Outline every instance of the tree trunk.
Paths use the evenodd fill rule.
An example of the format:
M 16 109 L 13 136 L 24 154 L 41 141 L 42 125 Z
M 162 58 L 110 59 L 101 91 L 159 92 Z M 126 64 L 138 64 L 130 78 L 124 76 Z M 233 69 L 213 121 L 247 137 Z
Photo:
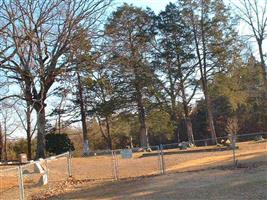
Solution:
M 27 135 L 27 156 L 30 161 L 32 159 L 32 155 L 31 140 L 31 136 L 32 132 L 31 127 L 31 108 L 29 103 L 27 103 L 26 118 L 26 127 L 27 131 L 26 129 Z
M 131 135 L 130 138 L 130 148 L 133 149 L 133 139 Z
M 89 154 L 89 146 L 88 133 L 86 121 L 86 113 L 84 105 L 83 90 L 83 89 L 79 72 L 77 72 L 78 87 L 79 99 L 80 106 L 81 118 L 82 123 L 83 141 L 83 155 L 88 156 Z
M 105 118 L 106 124 L 107 136 L 108 142 L 108 146 L 111 151 L 113 149 L 112 140 L 111 134 L 110 131 L 109 117 L 107 115 Z
M 190 144 L 194 144 L 194 137 L 192 128 L 192 124 L 191 120 L 189 116 L 189 112 L 188 105 L 186 98 L 185 90 L 183 84 L 182 85 L 181 91 L 182 93 L 182 100 L 184 112 L 184 116 L 186 127 L 188 139 L 188 141 Z
M 146 122 L 145 110 L 142 96 L 141 92 L 137 91 L 137 99 L 138 111 L 140 126 L 139 135 L 140 133 L 140 147 L 149 147 L 149 143 L 147 131 Z
M 267 91 L 267 74 L 266 69 L 267 71 L 265 64 L 263 51 L 262 46 L 262 41 L 258 41 L 259 52 L 260 54 L 261 66 L 262 74 L 264 83 L 264 87 L 266 90 L 264 91 Z
M 7 137 L 5 132 L 4 135 L 4 160 L 7 161 Z
M 172 123 L 174 127 L 173 134 L 176 142 L 179 143 L 180 143 L 179 125 L 177 114 L 176 104 L 176 100 L 174 95 L 171 95 L 171 110 L 169 111 L 171 118 Z
M 217 143 L 217 139 L 214 124 L 212 110 L 209 96 L 208 92 L 207 81 L 207 73 L 206 52 L 207 54 L 206 49 L 205 38 L 203 20 L 203 12 L 202 10 L 201 17 L 201 36 L 203 49 L 202 50 L 202 54 L 200 53 L 201 49 L 199 46 L 198 35 L 196 28 L 195 26 L 193 30 L 195 44 L 196 46 L 196 51 L 199 64 L 199 66 L 201 77 L 202 89 L 204 94 L 206 107 L 208 112 L 208 120 L 209 126 L 211 131 L 212 143 L 216 144 Z M 203 56 L 203 60 L 202 58 Z
M 215 128 L 214 123 L 212 111 L 212 108 L 209 95 L 205 92 L 205 99 L 208 115 L 209 128 L 210 128 L 212 142 L 213 144 L 217 144 L 217 140 Z
M 4 120 L 4 159 L 6 162 L 8 158 L 7 153 L 7 124 L 5 123 L 7 123 L 5 118 Z
M 173 134 L 174 138 L 177 143 L 180 143 L 179 126 L 178 119 L 176 115 L 176 113 L 173 109 L 172 107 L 171 116 L 171 120 L 174 127 Z
M 36 158 L 45 158 L 45 126 L 46 122 L 45 115 L 45 110 L 44 106 L 36 107 L 35 108 L 35 109 L 37 113 L 37 145 Z M 44 105 L 44 104 L 45 103 L 41 104 Z
M 2 160 L 3 152 L 3 136 L 1 122 L 0 124 L 0 162 Z
M 188 117 L 189 118 L 185 118 L 186 127 L 187 131 L 188 141 L 190 144 L 195 144 L 193 132 L 191 119 Z

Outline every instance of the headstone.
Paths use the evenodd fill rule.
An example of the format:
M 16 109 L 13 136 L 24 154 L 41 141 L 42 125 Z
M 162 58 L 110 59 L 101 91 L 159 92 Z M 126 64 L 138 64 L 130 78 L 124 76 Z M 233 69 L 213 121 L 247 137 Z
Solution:
M 19 154 L 19 162 L 22 163 L 27 163 L 28 159 L 27 160 L 27 155 L 23 153 L 21 154 Z
M 34 172 L 37 173 L 41 174 L 40 178 L 38 182 L 39 185 L 46 185 L 48 183 L 48 179 L 46 171 L 45 171 L 40 162 L 39 160 L 39 162 L 35 162 L 34 165 Z
M 260 136 L 255 136 L 254 141 L 261 141 L 265 139 L 261 136 L 263 135 L 258 135 Z
M 40 162 L 35 162 L 34 165 L 34 172 L 37 173 L 44 174 L 45 170 L 44 169 L 41 165 Z
M 55 156 L 51 156 L 50 159 L 51 160 L 55 160 L 57 158 Z
M 46 173 L 44 174 L 43 174 L 40 178 L 38 182 L 38 185 L 46 185 L 48 182 L 48 178 Z
M 180 143 L 178 144 L 180 145 L 178 145 L 180 149 L 180 150 L 185 149 L 187 149 L 189 147 L 189 143 L 188 142 L 184 142 L 184 141 Z
M 227 146 L 230 146 L 231 142 L 230 138 L 229 140 L 228 138 L 225 142 L 226 147 Z
M 120 151 L 121 156 L 123 159 L 127 159 L 132 158 L 132 150 L 130 149 L 124 149 Z

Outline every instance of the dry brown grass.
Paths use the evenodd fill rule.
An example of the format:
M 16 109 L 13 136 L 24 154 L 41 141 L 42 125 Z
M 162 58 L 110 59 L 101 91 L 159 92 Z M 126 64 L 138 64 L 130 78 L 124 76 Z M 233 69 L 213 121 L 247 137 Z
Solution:
M 140 178 L 135 180 L 125 180 L 116 182 L 90 183 L 78 184 L 61 194 L 48 198 L 52 200 L 63 199 L 78 199 L 82 200 L 86 199 L 107 200 L 121 200 L 125 199 L 129 200 L 140 199 L 148 200 L 151 199 L 155 200 L 172 199 L 203 200 L 217 200 L 221 199 L 242 200 L 246 200 L 266 199 L 267 197 L 266 191 L 267 183 L 266 173 L 267 169 L 266 165 L 255 168 L 246 168 L 231 170 L 220 170 L 216 169 L 212 170 L 205 170 L 197 172 L 189 172 L 169 174 L 167 175 L 144 178 Z
M 112 171 L 112 156 L 98 156 L 87 158 L 75 158 L 72 160 L 73 164 L 73 175 L 76 180 L 84 180 L 70 184 L 70 187 L 60 186 L 61 189 L 55 190 L 54 194 L 58 194 L 56 198 L 71 199 L 147 199 L 163 199 L 158 197 L 161 193 L 166 195 L 167 200 L 168 198 L 167 192 L 171 194 L 169 199 L 173 199 L 174 195 L 180 195 L 183 197 L 182 191 L 190 193 L 187 199 L 200 199 L 191 195 L 188 188 L 192 187 L 196 187 L 196 191 L 203 192 L 205 187 L 211 187 L 218 185 L 223 191 L 228 183 L 230 186 L 234 180 L 234 187 L 243 188 L 245 180 L 249 180 L 248 185 L 252 184 L 256 187 L 255 191 L 259 189 L 262 182 L 262 178 L 266 178 L 267 150 L 266 142 L 259 143 L 251 142 L 238 143 L 239 148 L 236 152 L 239 165 L 245 168 L 233 171 L 228 168 L 232 165 L 232 150 L 224 151 L 202 151 L 207 147 L 198 147 L 188 150 L 182 150 L 174 149 L 166 151 L 164 157 L 167 170 L 167 175 L 142 179 L 121 181 L 117 182 L 112 181 L 113 176 Z M 159 174 L 158 157 L 154 152 L 144 156 L 138 152 L 132 159 L 118 159 L 119 165 L 119 176 L 121 179 L 154 175 Z M 53 162 L 49 163 L 50 173 L 50 180 L 54 183 L 65 180 L 67 176 L 66 158 Z M 0 190 L 1 192 L 8 188 L 16 187 L 17 182 L 10 177 L 4 177 L 0 175 Z M 45 190 L 52 187 L 55 189 L 54 184 L 42 188 L 29 181 L 27 191 L 28 196 L 41 190 Z M 250 165 L 256 169 L 252 172 L 259 178 L 254 179 L 252 175 L 243 172 Z M 211 190 L 216 190 L 218 194 L 223 195 L 221 190 L 214 188 Z M 217 147 L 208 147 L 208 150 L 214 149 Z M 7 195 L 4 199 L 13 199 Z M 260 167 L 255 168 L 255 166 L 258 162 Z M 145 185 L 150 185 L 149 188 L 143 187 Z M 5 191 L 2 195 L 8 194 Z M 215 199 L 220 199 L 218 195 Z M 240 174 L 236 177 L 234 174 Z M 133 195 L 127 196 L 128 193 Z M 178 174 L 175 172 L 183 172 Z M 241 176 L 245 176 L 244 180 Z M 67 194 L 59 194 L 62 192 Z M 189 176 L 193 179 L 188 179 Z M 222 196 L 227 198 L 227 195 Z

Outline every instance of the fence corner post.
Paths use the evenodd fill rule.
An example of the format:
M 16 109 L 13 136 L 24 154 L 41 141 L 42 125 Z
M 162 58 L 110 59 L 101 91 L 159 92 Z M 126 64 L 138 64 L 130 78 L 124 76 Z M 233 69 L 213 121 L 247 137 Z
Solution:
M 71 158 L 72 160 L 71 151 L 70 152 L 69 150 L 67 159 L 68 171 L 68 176 L 71 177 L 72 177 L 72 165 Z
M 113 167 L 113 176 L 114 180 L 118 180 L 118 162 L 116 152 L 113 150 L 111 150 L 112 157 Z
M 160 162 L 161 170 L 161 174 L 165 174 L 165 166 L 164 157 L 163 146 L 164 145 L 160 144 Z
M 47 182 L 49 182 L 49 170 L 48 161 L 46 158 L 45 161 L 46 170 L 45 173 L 46 171 Z
M 25 199 L 24 186 L 23 173 L 22 168 L 19 164 L 18 170 L 18 174 L 19 180 L 18 179 L 19 183 L 19 198 L 20 200 L 24 200 Z

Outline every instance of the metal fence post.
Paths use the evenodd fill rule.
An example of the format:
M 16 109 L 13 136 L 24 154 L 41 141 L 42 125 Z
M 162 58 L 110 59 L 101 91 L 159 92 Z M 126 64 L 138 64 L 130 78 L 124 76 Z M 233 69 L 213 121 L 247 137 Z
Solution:
M 48 163 L 47 159 L 45 159 L 46 173 L 47 178 L 47 182 L 49 182 L 49 172 Z
M 68 176 L 71 177 L 72 177 L 72 165 L 71 158 L 72 160 L 71 152 L 69 151 L 67 159 L 68 171 Z
M 118 163 L 117 159 L 116 152 L 112 150 L 111 153 L 112 153 L 112 157 L 113 169 L 113 175 L 115 180 L 118 180 Z
M 159 174 L 162 174 L 162 164 L 161 155 L 160 148 L 161 147 L 157 146 L 158 156 L 158 164 L 159 170 Z
M 161 159 L 161 164 L 162 172 L 160 173 L 165 174 L 165 166 L 164 157 L 163 146 L 164 145 L 160 144 L 160 159 L 161 157 L 160 161 Z
M 19 164 L 18 170 L 18 174 L 19 180 L 18 179 L 19 183 L 19 198 L 20 200 L 24 200 L 25 199 L 24 186 L 23 173 L 22 168 Z
M 236 144 L 236 135 L 234 134 L 232 134 L 232 142 L 231 146 L 232 144 L 233 156 L 233 161 L 234 167 L 237 167 L 236 152 L 235 154 Z
M 111 150 L 112 160 L 112 171 L 114 180 L 118 180 L 117 179 L 115 168 L 115 161 L 114 154 L 113 150 Z
M 116 167 L 117 181 L 119 178 L 119 169 L 118 158 L 115 150 L 115 159 Z

